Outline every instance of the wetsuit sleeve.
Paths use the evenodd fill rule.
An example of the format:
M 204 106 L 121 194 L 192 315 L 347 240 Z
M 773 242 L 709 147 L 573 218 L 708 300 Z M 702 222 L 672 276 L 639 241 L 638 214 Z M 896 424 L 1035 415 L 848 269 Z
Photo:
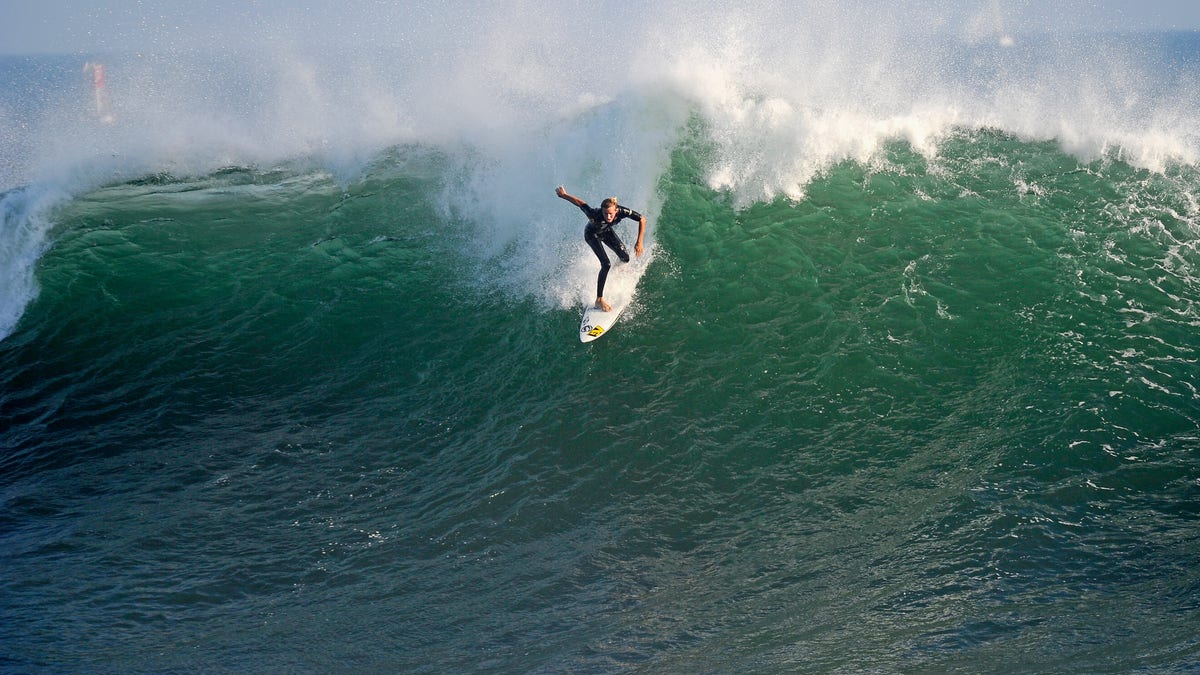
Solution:
M 622 218 L 628 218 L 635 221 L 640 221 L 643 217 L 641 214 L 627 207 L 621 207 L 618 215 Z
M 593 211 L 589 205 L 586 202 L 579 205 L 580 210 L 582 211 L 589 220 L 595 220 L 594 216 Z

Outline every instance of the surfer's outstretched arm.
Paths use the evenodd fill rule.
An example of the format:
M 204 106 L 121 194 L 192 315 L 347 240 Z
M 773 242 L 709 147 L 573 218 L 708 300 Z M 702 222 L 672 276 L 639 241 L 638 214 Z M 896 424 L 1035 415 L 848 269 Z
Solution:
M 572 203 L 578 207 L 584 206 L 585 202 L 581 199 L 567 193 L 564 186 L 560 185 L 556 189 L 557 196 Z
M 641 215 L 639 222 L 639 226 L 637 238 L 635 244 L 635 254 L 640 257 L 643 253 L 644 248 L 643 245 L 643 240 L 646 228 L 646 218 Z

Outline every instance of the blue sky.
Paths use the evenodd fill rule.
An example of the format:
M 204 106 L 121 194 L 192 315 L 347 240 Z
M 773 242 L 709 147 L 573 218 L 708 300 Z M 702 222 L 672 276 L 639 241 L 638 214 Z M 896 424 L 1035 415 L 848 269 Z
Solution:
M 167 48 L 199 49 L 251 43 L 279 28 L 306 38 L 330 40 L 388 39 L 388 25 L 403 25 L 405 13 L 468 13 L 481 6 L 472 0 L 455 1 L 401 0 L 389 3 L 378 0 L 309 0 L 301 1 L 275 0 L 0 0 L 0 53 L 15 54 L 139 51 Z M 1007 32 L 1074 30 L 1085 31 L 1200 30 L 1200 0 L 862 0 L 885 8 L 912 7 L 925 16 L 944 10 L 948 24 L 960 25 L 999 16 Z M 538 11 L 539 0 L 514 0 L 513 11 Z M 818 0 L 809 5 L 828 8 L 830 0 Z M 796 2 L 794 6 L 801 12 L 806 3 Z M 540 5 L 546 7 L 561 5 L 557 2 Z

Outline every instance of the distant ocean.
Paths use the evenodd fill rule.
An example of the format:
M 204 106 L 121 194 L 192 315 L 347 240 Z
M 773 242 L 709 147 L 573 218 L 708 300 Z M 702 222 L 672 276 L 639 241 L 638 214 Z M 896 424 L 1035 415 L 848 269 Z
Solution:
M 1200 43 L 1197 33 L 1114 35 L 892 31 L 840 9 L 806 14 L 656 10 L 636 18 L 602 6 L 568 22 L 563 11 L 414 18 L 391 43 L 349 52 L 273 44 L 233 56 L 130 52 L 0 59 L 0 670 L 12 672 L 1087 672 L 1200 670 Z M 581 346 L 575 334 L 597 272 L 578 210 L 553 195 L 558 183 L 594 204 L 612 194 L 649 217 L 648 265 L 616 268 L 610 283 L 637 287 L 633 306 L 601 341 Z M 104 64 L 103 101 L 84 63 Z M 594 40 L 607 10 L 613 33 Z

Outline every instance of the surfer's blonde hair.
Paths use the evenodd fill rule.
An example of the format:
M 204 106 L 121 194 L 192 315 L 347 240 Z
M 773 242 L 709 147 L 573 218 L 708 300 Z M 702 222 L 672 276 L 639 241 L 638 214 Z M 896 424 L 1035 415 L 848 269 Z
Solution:
M 609 197 L 603 200 L 601 207 L 603 209 L 607 208 L 610 206 L 619 207 L 618 198 L 614 196 L 613 197 Z

